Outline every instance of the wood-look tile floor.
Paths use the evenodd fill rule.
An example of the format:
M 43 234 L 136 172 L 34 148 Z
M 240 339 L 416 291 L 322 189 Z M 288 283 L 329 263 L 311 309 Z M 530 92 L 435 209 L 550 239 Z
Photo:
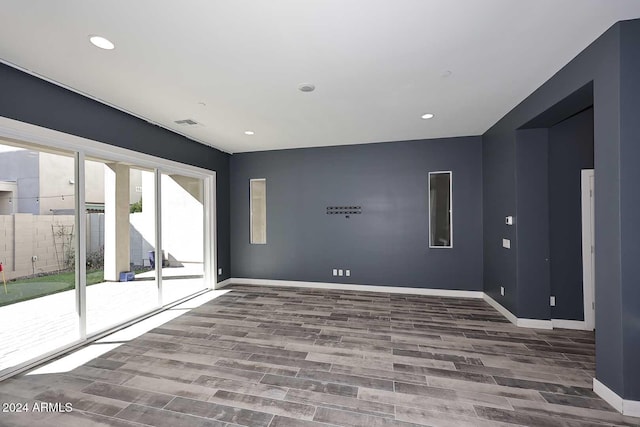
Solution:
M 482 300 L 446 298 L 379 293 L 233 285 L 231 291 L 71 371 L 61 374 L 19 376 L 0 383 L 0 402 L 47 402 L 72 403 L 72 413 L 0 413 L 0 426 L 248 426 L 252 427 L 325 426 L 566 426 L 640 425 L 639 418 L 623 417 L 593 393 L 591 386 L 594 373 L 594 333 L 564 330 L 547 331 L 516 328 Z

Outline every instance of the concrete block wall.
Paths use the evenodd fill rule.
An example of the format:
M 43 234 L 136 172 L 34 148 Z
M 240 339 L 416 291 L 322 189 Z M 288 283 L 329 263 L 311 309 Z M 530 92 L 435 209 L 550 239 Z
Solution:
M 48 215 L 14 214 L 12 215 L 0 215 L 0 260 L 3 264 L 6 279 L 9 280 L 14 278 L 55 271 L 63 269 L 66 258 L 65 249 L 68 245 L 71 237 L 71 244 L 73 244 L 72 233 L 75 233 L 74 226 L 74 217 L 70 215 Z M 36 261 L 31 260 L 33 256 L 37 257 Z

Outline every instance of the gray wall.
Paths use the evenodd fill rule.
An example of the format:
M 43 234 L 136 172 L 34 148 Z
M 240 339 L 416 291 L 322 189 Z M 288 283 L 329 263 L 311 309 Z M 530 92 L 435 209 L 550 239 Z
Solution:
M 556 297 L 556 306 L 551 308 L 552 318 L 578 320 L 584 320 L 582 254 L 581 169 L 592 169 L 594 164 L 593 129 L 593 107 L 582 112 L 551 127 L 549 133 L 549 226 L 551 294 Z
M 620 149 L 619 153 L 620 215 L 620 289 L 616 286 L 606 289 L 596 287 L 597 299 L 602 292 L 614 292 L 619 299 L 622 314 L 614 319 L 622 328 L 623 341 L 622 350 L 624 389 L 622 396 L 627 399 L 640 400 L 640 323 L 640 241 L 640 192 L 638 187 L 640 180 L 640 77 L 640 20 L 636 20 L 621 26 L 620 89 Z M 605 280 L 598 272 L 600 265 L 596 262 L 596 279 Z M 596 204 L 598 204 L 599 188 L 596 183 Z M 596 232 L 596 246 L 601 235 Z M 599 170 L 598 160 L 596 160 L 596 175 Z M 596 209 L 596 221 L 599 213 Z M 612 211 L 619 206 L 613 206 Z
M 518 244 L 516 236 L 516 228 L 520 226 L 516 208 L 515 164 L 515 129 L 508 132 L 491 130 L 483 136 L 483 244 L 484 270 L 484 291 L 513 313 L 517 314 L 517 297 L 516 260 Z M 511 227 L 505 225 L 505 216 L 514 216 L 516 225 Z M 511 250 L 505 250 L 502 246 L 502 238 L 510 239 L 511 243 Z M 505 287 L 505 296 L 500 295 L 500 286 Z
M 640 351 L 640 289 L 637 285 L 640 270 L 640 225 L 637 220 L 640 215 L 640 201 L 636 187 L 640 181 L 640 146 L 637 142 L 640 138 L 640 83 L 637 77 L 640 73 L 640 20 L 617 23 L 483 135 L 484 290 L 515 314 L 526 313 L 513 294 L 545 292 L 545 285 L 538 289 L 535 283 L 517 284 L 517 269 L 528 268 L 539 260 L 518 256 L 521 242 L 517 240 L 508 254 L 500 250 L 501 238 L 515 235 L 522 236 L 533 233 L 535 225 L 519 222 L 513 230 L 505 230 L 502 223 L 504 217 L 516 211 L 518 205 L 527 205 L 527 201 L 517 199 L 527 196 L 528 192 L 518 193 L 516 143 L 518 130 L 578 90 L 593 82 L 594 124 L 596 322 L 596 378 L 625 399 L 640 400 L 640 366 L 637 362 Z M 529 309 L 542 312 L 548 301 L 535 301 L 538 307 Z M 500 283 L 508 288 L 505 297 L 499 295 Z
M 547 163 L 548 155 L 548 133 L 546 129 L 527 129 L 518 131 L 516 135 L 516 188 L 518 193 L 515 226 L 508 226 L 510 232 L 516 231 L 517 245 L 517 252 L 511 253 L 511 257 L 517 256 L 517 276 L 516 288 L 518 317 L 527 318 L 550 319 L 549 243 L 548 238 L 549 234 L 548 175 Z M 502 251 L 512 252 L 511 248 Z
M 57 86 L 0 63 L 0 115 L 9 118 L 33 124 L 109 144 L 211 170 L 217 171 L 217 231 L 218 267 L 223 268 L 224 274 L 218 277 L 219 281 L 229 277 L 230 270 L 229 197 L 229 154 L 210 148 L 169 131 Z
M 18 200 L 12 201 L 17 205 L 16 213 L 30 213 L 36 215 L 40 213 L 40 207 L 38 201 L 40 194 L 39 159 L 37 152 L 25 150 L 20 151 L 0 152 L 0 181 L 16 181 L 18 190 Z M 0 146 L 2 141 L 0 139 Z
M 351 283 L 360 284 L 472 290 L 482 290 L 481 138 L 477 137 L 443 139 L 235 154 L 231 158 L 232 277 Z M 428 171 L 453 170 L 453 249 L 428 249 Z M 253 245 L 249 244 L 249 182 L 250 178 L 267 178 L 267 245 Z M 347 219 L 342 215 L 326 215 L 326 206 L 362 206 L 362 214 Z M 332 277 L 332 268 L 351 269 L 351 277 Z

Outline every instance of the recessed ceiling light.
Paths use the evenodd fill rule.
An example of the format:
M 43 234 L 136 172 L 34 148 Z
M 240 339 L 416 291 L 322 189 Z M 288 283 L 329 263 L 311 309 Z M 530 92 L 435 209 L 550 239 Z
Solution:
M 299 90 L 303 92 L 311 92 L 315 90 L 315 85 L 310 83 L 301 83 L 298 87 Z
M 107 50 L 111 50 L 115 48 L 115 45 L 109 40 L 103 37 L 95 35 L 91 36 L 90 37 L 90 42 L 97 47 L 103 49 Z
M 427 113 L 423 115 L 420 117 L 423 119 L 430 119 L 434 117 L 434 114 L 430 113 Z
M 254 132 L 249 130 L 248 130 L 244 132 L 246 135 L 254 135 Z

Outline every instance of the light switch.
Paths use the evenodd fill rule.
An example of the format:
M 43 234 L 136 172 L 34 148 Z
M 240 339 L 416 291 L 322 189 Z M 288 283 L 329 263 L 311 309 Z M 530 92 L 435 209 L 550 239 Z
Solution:
M 505 224 L 508 225 L 513 225 L 513 216 L 506 216 L 505 219 Z
M 502 246 L 505 248 L 510 249 L 510 240 L 508 239 L 503 239 L 502 242 Z

